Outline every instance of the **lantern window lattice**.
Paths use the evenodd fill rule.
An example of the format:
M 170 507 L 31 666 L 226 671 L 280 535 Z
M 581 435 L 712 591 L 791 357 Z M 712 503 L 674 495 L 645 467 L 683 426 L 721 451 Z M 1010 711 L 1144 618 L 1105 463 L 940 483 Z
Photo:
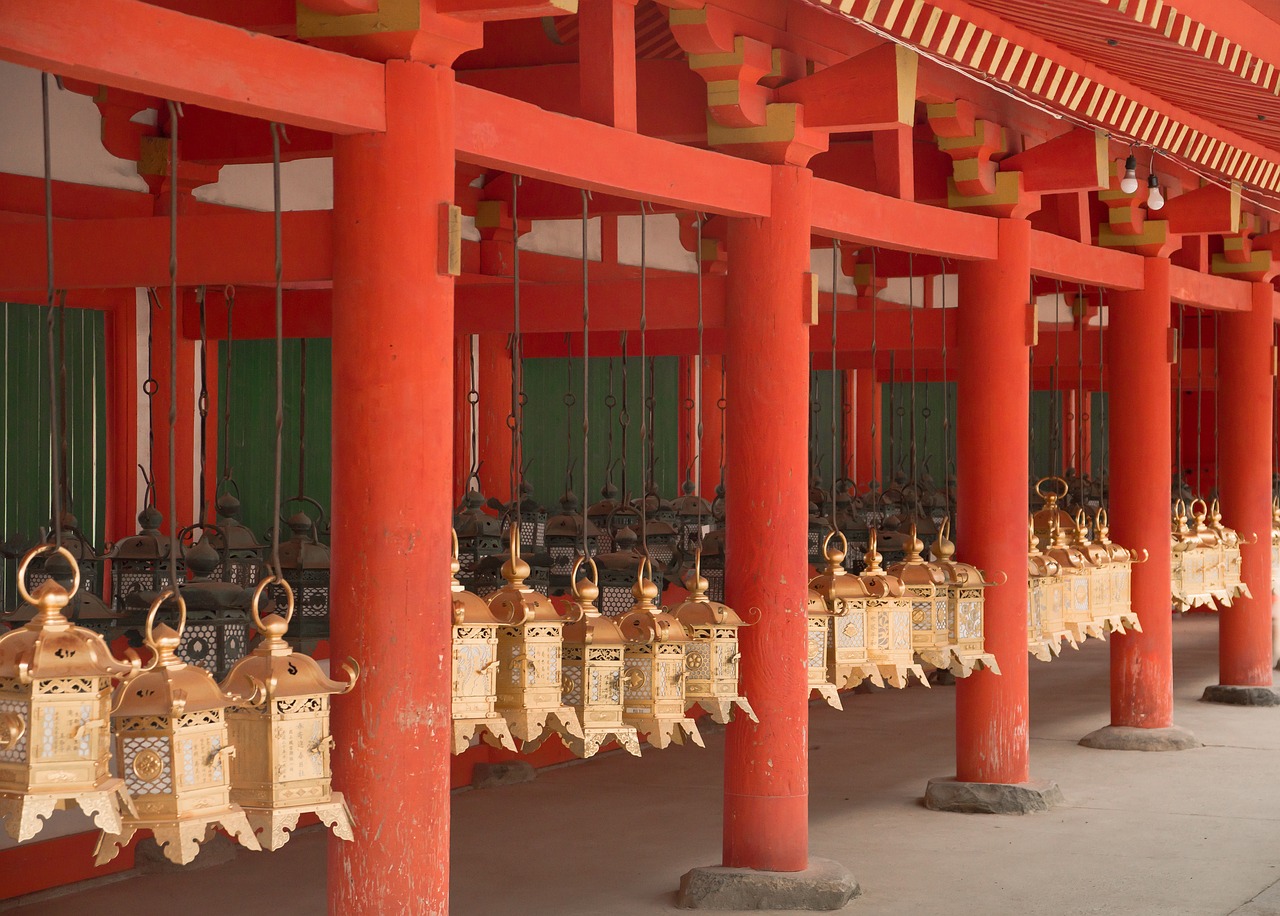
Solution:
M 167 567 L 169 540 L 158 530 L 164 519 L 155 507 L 148 504 L 138 515 L 139 533 L 119 541 L 108 551 L 111 573 L 111 607 L 117 611 L 125 611 L 130 594 L 141 591 L 158 592 L 172 588 Z
M 1074 648 L 1078 648 L 1078 643 L 1072 632 L 1064 624 L 1064 609 L 1069 597 L 1069 584 L 1062 575 L 1058 562 L 1051 556 L 1039 550 L 1040 539 L 1037 535 L 1033 516 L 1028 523 L 1029 546 L 1028 551 L 1028 650 L 1035 658 L 1048 662 L 1059 655 L 1064 639 Z
M 258 542 L 252 531 L 240 522 L 241 505 L 237 497 L 225 492 L 217 499 L 216 506 L 218 522 L 206 532 L 212 547 L 219 552 L 219 564 L 212 572 L 210 578 L 233 583 L 243 588 L 254 588 L 264 573 L 263 545 Z
M 136 659 L 129 665 L 114 660 L 102 635 L 71 623 L 63 613 L 82 585 L 74 556 L 69 550 L 43 545 L 26 554 L 17 573 L 18 589 L 24 601 L 37 611 L 23 626 L 0 636 L 0 817 L 9 836 L 20 843 L 37 835 L 54 809 L 78 806 L 102 831 L 120 831 L 123 815 L 135 813 L 126 782 L 111 772 L 110 716 L 113 678 L 128 676 L 139 669 Z M 32 559 L 51 549 L 73 570 L 69 589 L 53 578 L 47 579 L 31 594 L 25 586 L 25 575 Z
M 452 750 L 454 754 L 461 754 L 479 738 L 492 746 L 514 751 L 516 747 L 505 718 L 496 711 L 498 668 L 498 628 L 501 623 L 493 614 L 486 602 L 476 594 L 465 589 L 458 580 L 458 540 L 454 533 L 454 554 L 451 560 L 452 714 L 453 731 Z
M 836 709 L 842 708 L 837 689 L 852 688 L 867 679 L 877 686 L 884 686 L 879 667 L 871 661 L 868 646 L 868 610 L 873 593 L 864 578 L 846 573 L 844 561 L 849 540 L 840 531 L 829 531 L 821 544 L 825 562 L 822 570 L 809 581 L 809 668 L 810 688 Z M 825 674 L 819 675 L 819 664 L 825 666 Z
M 950 672 L 957 677 L 966 677 L 975 670 L 985 669 L 1000 674 L 998 662 L 985 648 L 985 589 L 997 583 L 987 582 L 982 572 L 977 567 L 954 560 L 955 545 L 947 536 L 951 522 L 949 517 L 943 520 L 934 548 L 938 566 L 943 570 L 948 604 L 947 614 L 949 651 L 951 655 Z
M 290 635 L 305 649 L 329 637 L 330 605 L 330 549 L 320 541 L 318 533 L 322 521 L 312 519 L 306 512 L 298 511 L 286 521 L 293 536 L 279 546 L 279 569 L 295 596 L 297 611 Z M 270 596 L 277 606 L 285 605 L 286 597 L 281 585 L 274 585 Z M 299 498 L 305 501 L 315 503 L 308 498 Z
M 646 556 L 637 545 L 639 541 L 635 531 L 629 528 L 617 530 L 612 540 L 616 546 L 613 551 L 594 557 L 599 569 L 599 609 L 605 616 L 620 618 L 630 611 L 634 601 L 633 588 L 638 572 L 647 562 Z M 653 573 L 652 578 L 660 594 L 664 589 L 666 580 L 659 569 Z
M 921 666 L 915 663 L 912 642 L 912 607 L 903 584 L 898 578 L 887 574 L 881 566 L 882 556 L 877 550 L 877 536 L 873 530 L 866 556 L 866 569 L 859 576 L 872 597 L 867 598 L 868 622 L 867 644 L 869 661 L 877 667 L 883 679 L 894 687 L 905 688 L 911 676 L 915 676 L 921 683 L 930 686 Z

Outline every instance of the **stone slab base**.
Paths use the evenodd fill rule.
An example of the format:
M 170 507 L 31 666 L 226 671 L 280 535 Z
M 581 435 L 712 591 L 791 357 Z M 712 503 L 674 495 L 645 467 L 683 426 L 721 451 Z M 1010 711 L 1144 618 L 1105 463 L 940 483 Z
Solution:
M 1024 814 L 1045 811 L 1065 801 L 1057 784 L 1049 781 L 1035 780 L 1019 784 L 961 782 L 952 777 L 929 780 L 925 797 L 925 806 L 933 810 L 962 813 L 1003 814 Z
M 1202 702 L 1247 706 L 1280 706 L 1280 695 L 1273 687 L 1259 686 L 1239 686 L 1218 684 L 1206 687 L 1201 698 Z
M 852 873 L 842 864 L 827 859 L 810 858 L 808 869 L 798 872 L 778 872 L 716 866 L 694 868 L 683 876 L 677 896 L 677 907 L 689 909 L 734 910 L 791 910 L 830 911 L 842 909 L 851 899 L 860 895 L 861 890 Z
M 1198 748 L 1203 746 L 1189 730 L 1176 726 L 1161 728 L 1142 728 L 1110 725 L 1094 731 L 1079 740 L 1079 745 L 1095 749 L 1137 751 L 1174 751 Z
M 524 761 L 514 761 L 507 763 L 487 764 L 483 763 L 477 764 L 473 767 L 472 788 L 479 789 L 510 785 L 533 781 L 536 777 L 536 771 L 532 765 Z

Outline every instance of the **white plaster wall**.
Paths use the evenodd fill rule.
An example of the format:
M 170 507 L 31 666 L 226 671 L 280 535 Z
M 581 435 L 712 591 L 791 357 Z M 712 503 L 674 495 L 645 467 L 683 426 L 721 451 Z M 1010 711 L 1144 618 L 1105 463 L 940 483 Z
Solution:
M 654 214 L 645 217 L 645 260 L 648 267 L 693 274 L 697 269 L 697 260 L 694 252 L 689 251 L 682 246 L 679 236 L 679 220 L 675 214 Z M 619 263 L 638 267 L 641 261 L 640 254 L 641 217 L 637 215 L 623 215 L 618 217 L 617 239 Z
M 55 180 L 132 190 L 147 190 L 147 185 L 137 173 L 135 163 L 110 155 L 101 144 L 99 110 L 87 96 L 61 89 L 51 80 L 50 107 L 52 174 Z M 0 172 L 37 177 L 44 176 L 40 72 L 0 61 Z
M 533 220 L 529 231 L 519 237 L 520 250 L 581 259 L 583 245 L 581 220 Z M 589 260 L 601 261 L 601 219 L 596 217 L 588 220 L 587 256 Z
M 270 211 L 274 209 L 273 191 L 274 183 L 272 163 L 228 164 L 221 168 L 218 182 L 197 188 L 192 194 L 195 198 L 206 202 L 259 211 Z M 323 157 L 282 162 L 281 167 L 281 205 L 283 210 L 327 210 L 333 207 L 333 194 L 332 157 Z

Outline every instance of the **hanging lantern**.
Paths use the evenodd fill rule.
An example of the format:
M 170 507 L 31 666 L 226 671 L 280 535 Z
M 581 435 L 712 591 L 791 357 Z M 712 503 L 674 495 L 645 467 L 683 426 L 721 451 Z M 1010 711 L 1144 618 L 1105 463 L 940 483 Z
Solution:
M 701 575 L 701 551 L 695 548 L 693 569 L 685 581 L 690 594 L 669 612 L 681 623 L 690 641 L 685 651 L 685 699 L 703 708 L 716 723 L 725 724 L 730 720 L 733 708 L 737 707 L 754 722 L 759 721 L 748 700 L 739 693 L 739 629 L 750 624 L 729 607 L 708 597 L 709 581 Z
M 926 561 L 922 555 L 924 547 L 912 523 L 907 532 L 908 541 L 904 559 L 888 567 L 887 573 L 901 581 L 912 608 L 912 645 L 915 652 L 923 661 L 937 669 L 950 669 L 952 650 L 951 632 L 954 628 L 948 619 L 949 599 L 946 574 L 940 565 Z
M 902 581 L 884 571 L 881 566 L 882 556 L 877 550 L 877 536 L 873 529 L 870 538 L 865 570 L 859 576 L 871 596 L 867 599 L 868 615 L 867 647 L 869 661 L 877 666 L 882 678 L 895 687 L 904 688 L 912 674 L 925 686 L 929 684 L 921 667 L 914 662 L 912 643 L 912 608 Z
M 665 749 L 672 741 L 682 745 L 686 737 L 700 747 L 705 746 L 695 721 L 687 716 L 685 687 L 686 653 L 689 639 L 679 621 L 656 604 L 660 590 L 652 577 L 652 564 L 646 559 L 638 569 L 632 591 L 634 603 L 618 623 L 628 642 L 624 651 L 624 721 L 631 725 L 655 747 Z
M 583 542 L 583 523 L 587 526 L 586 536 L 591 556 L 599 550 L 600 532 L 594 523 L 583 517 L 576 496 L 570 489 L 561 497 L 561 513 L 548 519 L 545 533 L 546 551 L 551 558 L 549 573 L 551 589 L 562 592 L 569 590 L 572 585 L 570 577 L 577 551 Z
M 51 521 L 44 545 L 51 547 L 60 546 L 71 554 L 80 572 L 82 588 L 89 592 L 97 592 L 97 565 L 99 557 L 94 547 L 78 526 L 78 520 L 70 511 L 61 513 L 62 544 L 58 544 L 57 526 Z M 46 569 L 46 560 L 44 554 L 34 557 L 27 574 L 25 585 L 29 593 L 33 593 L 40 584 L 53 577 L 51 571 Z
M 810 594 L 819 597 L 821 610 L 809 616 L 810 686 L 832 706 L 842 708 L 836 690 L 855 687 L 866 679 L 878 686 L 884 686 L 879 667 L 871 662 L 868 649 L 868 618 L 870 601 L 875 595 L 862 577 L 848 574 L 844 567 L 845 552 L 849 542 L 843 533 L 833 530 L 825 536 L 822 548 L 825 562 L 821 572 L 809 581 Z M 819 648 L 823 671 L 819 681 Z M 818 634 L 816 626 L 820 623 L 825 632 Z
M 313 658 L 294 651 L 284 638 L 294 611 L 293 593 L 286 581 L 270 578 L 259 583 L 252 594 L 249 611 L 256 630 L 262 637 L 252 653 L 234 665 L 221 687 L 230 696 L 262 696 L 262 703 L 230 706 L 226 713 L 229 741 L 238 751 L 230 756 L 230 801 L 242 808 L 262 847 L 274 851 L 285 845 L 303 813 L 312 815 L 331 828 L 336 836 L 348 841 L 353 840 L 352 819 L 343 795 L 331 790 L 330 754 L 334 744 L 329 721 L 331 695 L 350 693 L 359 679 L 359 667 L 351 658 L 344 665 L 347 682 L 331 681 Z M 286 596 L 285 613 L 260 616 L 259 602 L 268 584 L 279 584 Z
M 599 569 L 600 609 L 605 616 L 620 618 L 632 608 L 634 584 L 647 559 L 638 546 L 638 536 L 632 528 L 623 528 L 616 531 L 611 539 L 616 547 L 613 551 L 595 557 Z M 662 573 L 652 573 L 654 583 L 661 593 L 665 586 Z
M 1219 500 L 1215 497 L 1210 507 L 1210 526 L 1218 538 L 1220 565 L 1223 572 L 1223 590 L 1226 596 L 1225 602 L 1228 607 L 1235 597 L 1252 597 L 1247 585 L 1242 579 L 1241 537 L 1237 531 L 1223 524 Z
M 1209 552 L 1200 536 L 1189 528 L 1186 504 L 1181 498 L 1175 502 L 1173 519 L 1171 585 L 1174 608 L 1182 612 L 1195 607 L 1215 608 L 1213 595 L 1208 589 L 1206 581 L 1206 561 L 1209 557 Z M 1212 564 L 1216 571 L 1216 561 Z
M 17 588 L 24 601 L 37 610 L 32 620 L 0 637 L 0 816 L 10 837 L 21 843 L 37 835 L 55 808 L 79 807 L 101 830 L 119 832 L 122 812 L 134 812 L 124 781 L 112 774 L 110 740 L 111 679 L 138 671 L 137 658 L 129 665 L 115 661 L 101 635 L 69 622 L 64 612 L 82 585 L 74 555 L 69 549 L 41 545 L 26 554 L 17 573 Z M 23 581 L 33 559 L 52 550 L 73 570 L 69 589 L 55 578 L 44 581 L 33 595 Z
M 594 603 L 600 592 L 598 586 L 599 572 L 591 558 L 579 558 L 573 565 L 570 576 L 576 618 L 565 624 L 563 632 L 562 659 L 564 676 L 562 693 L 564 703 L 575 709 L 582 723 L 582 735 L 567 738 L 565 744 L 579 757 L 592 757 L 608 740 L 616 740 L 620 746 L 635 756 L 640 756 L 639 738 L 635 726 L 624 721 L 624 660 L 627 641 L 615 620 L 601 615 Z M 576 578 L 585 560 L 597 578 Z
M 1063 589 L 1063 624 L 1077 642 L 1083 642 L 1091 636 L 1102 638 L 1106 632 L 1094 623 L 1091 605 L 1091 587 L 1094 568 L 1086 556 L 1077 548 L 1068 543 L 1067 529 L 1059 528 L 1057 518 L 1050 520 L 1051 539 L 1049 549 L 1045 552 L 1056 561 L 1059 567 L 1059 576 Z
M 485 591 L 476 587 L 472 578 L 478 563 L 483 557 L 502 554 L 501 526 L 498 520 L 482 510 L 485 503 L 483 495 L 475 489 L 471 489 L 465 494 L 462 505 L 454 516 L 454 526 L 459 542 L 460 581 L 475 591 Z
M 561 652 L 563 621 L 547 597 L 529 588 L 525 581 L 530 567 L 520 556 L 519 533 L 511 540 L 509 559 L 501 570 L 506 584 L 485 598 L 494 617 L 501 622 L 498 628 L 498 651 L 499 663 L 496 708 L 506 719 L 512 735 L 524 742 L 525 750 L 530 750 L 551 734 L 560 734 L 565 741 L 584 737 L 576 712 L 562 702 Z
M 713 520 L 712 505 L 698 494 L 694 482 L 687 477 L 681 488 L 681 495 L 671 502 L 671 506 L 675 516 L 673 523 L 678 530 L 681 545 L 686 547 L 695 544 L 709 533 Z
M 1073 648 L 1077 648 L 1074 638 L 1062 625 L 1063 591 L 1058 562 L 1038 549 L 1040 541 L 1035 531 L 1034 516 L 1028 522 L 1029 543 L 1028 556 L 1028 651 L 1039 660 L 1048 662 L 1061 653 L 1061 643 L 1064 638 L 1070 640 Z
M 601 531 L 599 550 L 605 553 L 615 550 L 613 520 L 620 506 L 618 488 L 608 479 L 601 489 L 601 499 L 587 508 L 588 519 Z M 631 521 L 629 508 L 628 510 L 627 525 Z
M 298 620 L 292 635 L 300 639 L 305 647 L 317 640 L 328 639 L 330 615 L 330 550 L 319 540 L 318 532 L 320 525 L 304 512 L 300 511 L 287 520 L 293 536 L 279 546 L 279 566 L 285 580 L 297 596 Z M 285 603 L 282 586 L 276 586 L 272 596 L 278 607 Z M 323 511 L 314 500 L 303 497 L 298 499 L 315 505 L 323 519 Z
M 1124 632 L 1124 623 L 1113 598 L 1114 572 L 1110 567 L 1110 554 L 1101 544 L 1090 540 L 1086 510 L 1082 507 L 1077 510 L 1073 530 L 1073 546 L 1085 557 L 1085 568 L 1090 585 L 1090 613 L 1093 624 L 1093 633 L 1100 638 L 1111 632 Z
M 211 526 L 206 533 L 212 547 L 220 556 L 219 564 L 211 574 L 211 578 L 233 583 L 243 588 L 253 588 L 262 576 L 264 570 L 262 553 L 264 545 L 258 542 L 252 531 L 240 522 L 241 503 L 233 493 L 224 493 L 216 499 L 217 526 Z
M 185 564 L 187 571 L 185 584 L 180 589 L 187 611 L 186 623 L 175 655 L 184 662 L 204 668 L 216 679 L 223 678 L 235 663 L 245 656 L 249 649 L 249 606 L 251 591 L 235 583 L 214 578 L 215 571 L 224 561 L 213 547 L 210 536 L 206 536 L 186 551 Z M 159 592 L 143 591 L 130 596 L 130 607 L 140 609 L 143 615 L 158 596 Z
M 1221 606 L 1230 606 L 1233 595 L 1227 584 L 1227 557 L 1218 531 L 1208 525 L 1209 507 L 1203 499 L 1195 499 L 1192 504 L 1191 508 L 1195 523 L 1194 533 L 1201 543 L 1203 552 L 1204 587 Z
M 461 754 L 479 737 L 492 746 L 516 750 L 505 718 L 496 712 L 498 668 L 498 628 L 501 623 L 493 614 L 488 604 L 476 594 L 465 589 L 457 579 L 459 567 L 457 533 L 451 531 L 453 542 L 451 565 L 452 635 L 452 694 L 453 754 Z
M 1073 517 L 1058 504 L 1069 495 L 1070 489 L 1066 481 L 1060 477 L 1044 477 L 1036 481 L 1034 488 L 1034 493 L 1042 499 L 1042 507 L 1032 515 L 1036 535 L 1042 545 L 1051 546 L 1055 538 L 1055 524 L 1057 531 L 1068 532 L 1072 530 L 1074 523 Z
M 985 589 L 998 583 L 986 581 L 982 571 L 971 565 L 954 560 L 955 545 L 948 537 L 950 521 L 949 517 L 943 519 L 933 550 L 944 576 L 948 605 L 946 613 L 948 630 L 948 647 L 953 659 L 948 670 L 957 677 L 966 677 L 975 670 L 986 669 L 998 675 L 1000 671 L 996 658 L 985 650 Z
M 807 680 L 811 695 L 815 694 L 837 710 L 843 709 L 835 679 L 832 642 L 832 616 L 820 593 L 810 586 L 807 593 L 806 613 L 807 617 Z
M 158 530 L 164 518 L 155 507 L 148 503 L 137 516 L 140 530 L 138 534 L 118 541 L 109 552 L 107 557 L 111 565 L 112 595 L 112 607 L 119 612 L 128 606 L 128 596 L 139 591 L 157 592 L 173 587 L 168 580 L 167 566 L 169 539 Z
M 147 668 L 119 682 L 111 715 L 119 767 L 134 801 L 136 815 L 125 816 L 119 829 L 104 830 L 97 845 L 96 865 L 112 861 L 138 830 L 150 830 L 168 860 L 185 865 L 198 855 L 201 843 L 219 826 L 249 850 L 262 848 L 242 808 L 232 801 L 229 760 L 238 753 L 228 734 L 226 708 L 262 703 L 264 684 L 254 684 L 254 697 L 226 695 L 206 670 L 184 663 L 176 654 L 186 622 L 185 601 L 172 590 L 159 595 L 150 607 L 145 623 L 145 643 L 156 655 Z M 153 623 L 163 601 L 176 597 L 179 613 L 178 630 Z
M 73 624 L 103 636 L 108 641 L 120 631 L 124 616 L 114 612 L 96 595 L 81 588 L 73 588 L 76 569 L 64 556 L 56 553 L 45 561 L 45 569 L 54 581 L 70 594 L 69 601 L 62 613 L 65 618 Z M 3 618 L 15 629 L 32 621 L 40 612 L 38 607 L 24 602 L 23 606 L 10 613 L 6 613 Z
M 1280 593 L 1280 496 L 1273 500 L 1273 510 L 1271 536 L 1271 558 L 1273 593 Z
M 1136 551 L 1132 552 L 1121 546 L 1112 542 L 1109 538 L 1109 517 L 1105 508 L 1099 508 L 1095 515 L 1096 542 L 1107 554 L 1109 566 L 1112 576 L 1112 585 L 1111 594 L 1113 613 L 1118 616 L 1121 627 L 1128 627 L 1141 633 L 1142 629 L 1137 613 L 1132 609 L 1132 590 L 1131 586 L 1132 566 L 1136 563 L 1146 562 L 1148 556 L 1146 550 L 1142 551 L 1142 559 L 1136 559 Z
M 519 486 L 520 497 L 519 508 L 520 543 L 526 548 L 535 553 L 543 549 L 548 513 L 533 497 L 532 485 L 523 481 Z M 517 517 L 516 506 L 514 501 L 505 505 L 495 503 L 495 508 L 500 508 L 502 512 L 502 535 L 504 539 L 509 538 L 509 532 Z
M 708 598 L 713 601 L 723 601 L 725 597 L 725 531 L 723 527 L 718 527 L 710 531 L 702 541 L 700 558 L 702 571 L 708 582 Z

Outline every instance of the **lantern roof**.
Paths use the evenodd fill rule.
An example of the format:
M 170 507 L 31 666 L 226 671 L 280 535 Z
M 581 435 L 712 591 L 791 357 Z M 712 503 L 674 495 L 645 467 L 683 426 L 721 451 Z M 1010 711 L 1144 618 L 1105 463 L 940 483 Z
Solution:
M 565 624 L 562 632 L 565 643 L 601 646 L 625 646 L 629 641 L 624 634 L 617 621 L 600 613 L 594 604 L 600 593 L 598 582 L 588 577 L 579 580 L 576 575 L 580 560 L 570 575 L 572 580 L 573 604 L 580 612 L 578 617 Z M 598 579 L 598 572 L 592 563 L 592 567 Z
M 262 619 L 254 615 L 262 638 L 251 654 L 237 662 L 224 679 L 221 689 L 231 696 L 250 696 L 262 689 L 269 700 L 350 692 L 358 678 L 358 669 L 347 668 L 350 676 L 346 684 L 329 678 L 314 658 L 294 651 L 284 638 L 289 626 L 289 619 L 273 613 Z
M 211 675 L 201 667 L 187 664 L 175 655 L 181 639 L 181 627 L 176 631 L 163 623 L 149 629 L 147 643 L 157 655 L 151 666 L 122 681 L 117 688 L 118 700 L 112 716 L 178 716 L 225 707 L 242 701 L 240 697 L 224 693 Z
M 848 549 L 848 543 L 844 534 L 833 530 L 827 537 L 822 546 L 823 554 L 826 564 L 820 573 L 812 578 L 809 584 L 810 590 L 816 592 L 824 603 L 824 613 L 836 599 L 854 599 L 870 597 L 872 594 L 864 580 L 858 576 L 849 575 L 843 566 Z
M 330 553 L 328 548 L 315 537 L 315 523 L 305 512 L 299 511 L 288 520 L 288 524 L 294 535 L 279 546 L 280 567 L 287 569 L 330 569 Z
M 946 574 L 939 565 L 926 560 L 923 556 L 924 545 L 917 535 L 917 530 L 913 522 L 907 532 L 906 555 L 903 560 L 890 566 L 887 571 L 889 575 L 896 576 L 907 586 L 937 586 L 946 584 Z
M 75 594 L 51 577 L 40 584 L 28 601 L 35 609 L 34 617 L 23 626 L 0 636 L 0 678 L 14 678 L 20 681 L 83 677 L 87 678 L 124 675 L 136 669 L 136 662 L 132 665 L 115 660 L 102 636 L 87 629 L 74 625 L 64 614 Z
M 689 638 L 679 620 L 669 612 L 658 606 L 658 587 L 651 578 L 645 575 L 645 570 L 649 563 L 646 559 L 637 572 L 637 578 L 631 589 L 634 600 L 631 609 L 619 619 L 619 626 L 630 641 L 638 643 L 665 643 L 688 642 Z
M 558 621 L 562 620 L 549 599 L 524 583 L 531 572 L 530 566 L 519 554 L 519 531 L 513 528 L 517 532 L 510 542 L 510 553 L 503 565 L 501 572 L 506 584 L 485 598 L 492 615 L 505 625 L 519 626 L 525 623 Z
M 695 562 L 695 568 L 686 576 L 685 583 L 691 593 L 686 598 L 671 609 L 670 613 L 686 627 L 704 626 L 745 626 L 749 623 L 725 603 L 716 601 L 708 596 L 710 586 L 708 580 L 701 575 L 699 557 Z

